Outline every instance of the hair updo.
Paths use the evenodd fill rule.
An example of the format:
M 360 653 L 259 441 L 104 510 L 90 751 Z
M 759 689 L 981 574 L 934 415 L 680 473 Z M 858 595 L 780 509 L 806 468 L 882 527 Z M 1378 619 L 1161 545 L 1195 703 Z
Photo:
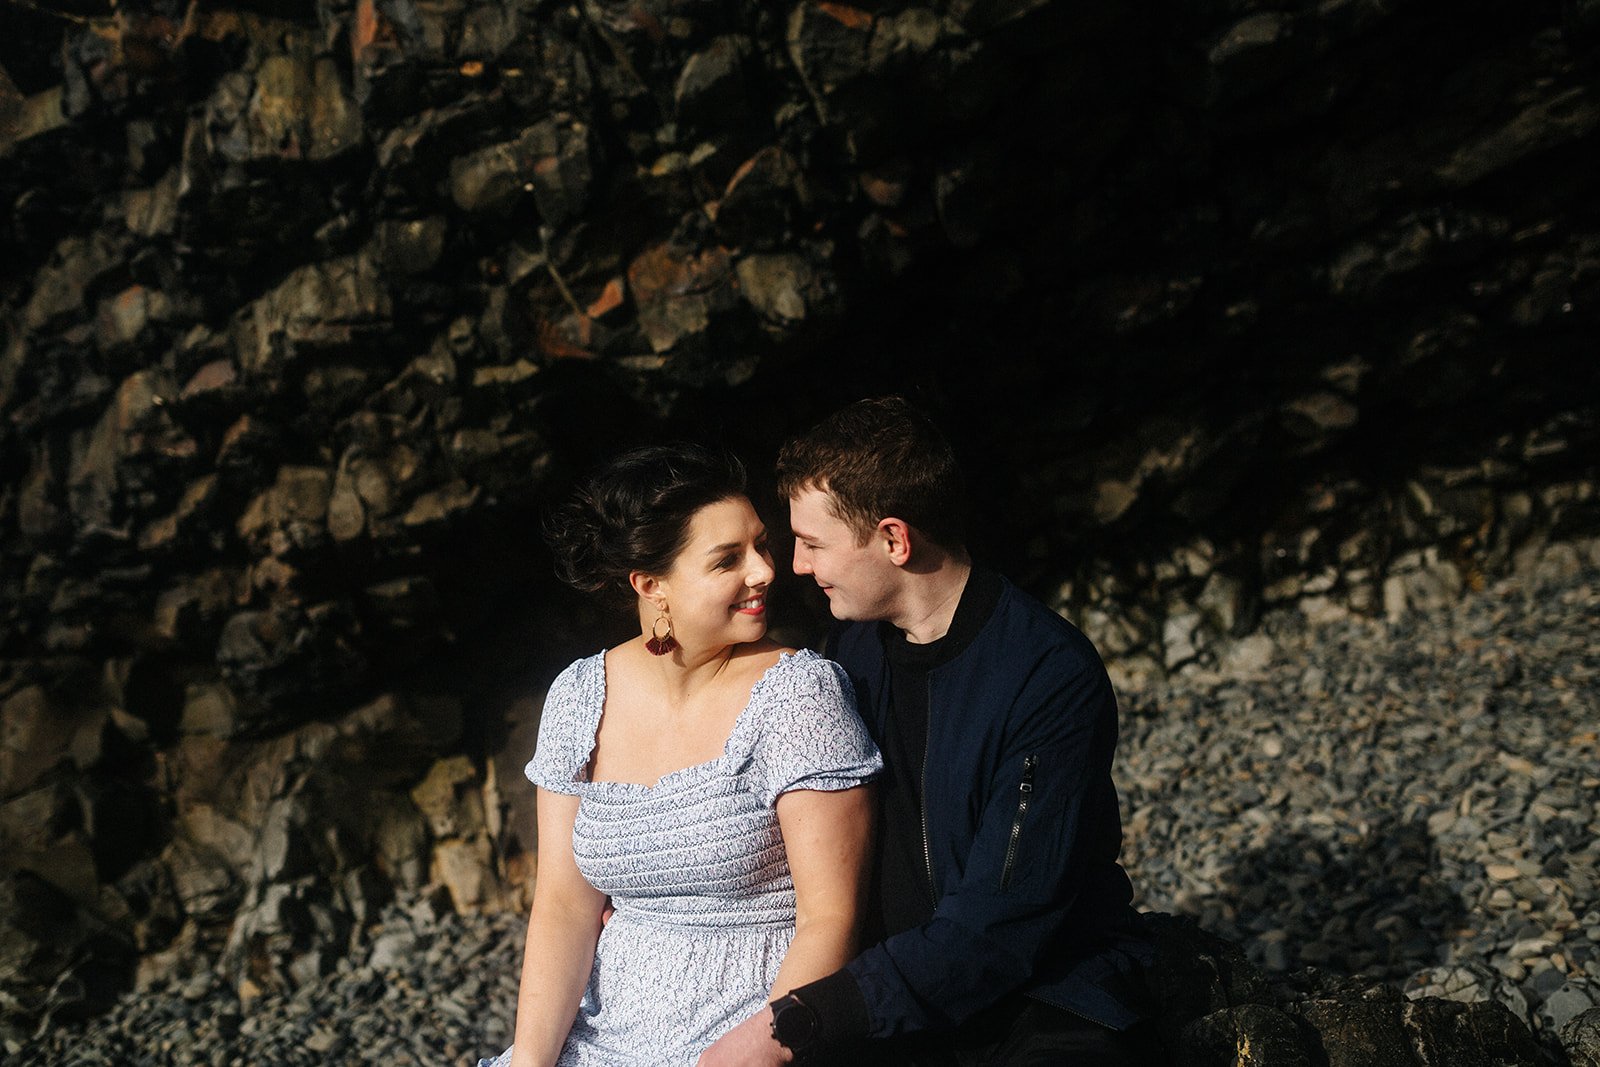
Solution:
M 615 457 L 582 480 L 570 499 L 551 513 L 544 532 L 553 554 L 557 578 L 584 592 L 630 593 L 629 574 L 636 571 L 657 575 L 665 574 L 687 541 L 690 521 L 702 507 L 746 494 L 746 472 L 741 462 L 730 454 L 682 443 L 641 447 Z

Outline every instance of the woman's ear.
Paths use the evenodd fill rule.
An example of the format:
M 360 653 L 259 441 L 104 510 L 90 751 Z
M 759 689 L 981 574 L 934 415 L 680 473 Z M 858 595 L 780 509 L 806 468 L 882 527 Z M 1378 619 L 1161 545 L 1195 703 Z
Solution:
M 663 584 L 658 577 L 639 571 L 634 571 L 629 573 L 629 583 L 636 595 L 655 604 L 659 610 L 665 600 Z
M 878 523 L 877 532 L 889 560 L 897 566 L 904 566 L 909 562 L 912 549 L 910 526 L 903 520 L 888 516 Z

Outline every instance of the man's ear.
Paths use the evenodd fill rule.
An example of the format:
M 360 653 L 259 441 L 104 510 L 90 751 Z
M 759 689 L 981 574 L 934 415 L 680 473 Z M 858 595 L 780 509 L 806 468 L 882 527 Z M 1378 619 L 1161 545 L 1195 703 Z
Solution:
M 904 566 L 909 562 L 912 551 L 912 538 L 911 529 L 905 521 L 894 517 L 887 517 L 879 521 L 877 528 L 877 535 L 890 561 L 897 566 Z

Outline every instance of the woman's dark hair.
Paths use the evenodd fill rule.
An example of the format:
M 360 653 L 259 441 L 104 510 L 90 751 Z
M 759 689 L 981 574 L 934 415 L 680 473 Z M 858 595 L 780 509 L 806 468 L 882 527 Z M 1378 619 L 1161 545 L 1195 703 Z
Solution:
M 545 523 L 545 536 L 554 556 L 556 575 L 581 591 L 630 593 L 629 574 L 636 571 L 659 575 L 666 573 L 686 542 L 691 517 L 704 506 L 746 494 L 746 473 L 741 461 L 730 454 L 683 443 L 642 447 L 620 454 L 586 477 L 568 501 L 553 511 Z

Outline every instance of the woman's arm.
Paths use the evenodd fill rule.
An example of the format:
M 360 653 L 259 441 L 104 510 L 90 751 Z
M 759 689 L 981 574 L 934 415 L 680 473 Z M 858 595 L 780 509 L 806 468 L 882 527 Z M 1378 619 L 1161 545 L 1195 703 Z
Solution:
M 873 830 L 873 786 L 865 785 L 838 791 L 796 789 L 778 797 L 777 812 L 797 897 L 797 929 L 770 993 L 773 999 L 815 980 L 833 973 L 853 957 L 866 895 L 867 863 Z M 754 1064 L 786 1064 L 793 1056 L 771 1036 L 772 1011 L 766 1006 L 721 1037 L 699 1058 L 698 1067 L 749 1067 Z
M 873 828 L 872 786 L 862 786 L 834 791 L 798 789 L 782 794 L 775 805 L 796 894 L 796 932 L 770 992 L 774 998 L 837 970 L 855 955 L 866 895 L 868 857 Z
M 575 1018 L 591 970 L 606 898 L 580 875 L 571 850 L 572 833 L 580 798 L 538 789 L 537 796 L 539 860 L 527 934 L 516 1017 L 512 1067 L 543 1067 L 554 1064 Z

